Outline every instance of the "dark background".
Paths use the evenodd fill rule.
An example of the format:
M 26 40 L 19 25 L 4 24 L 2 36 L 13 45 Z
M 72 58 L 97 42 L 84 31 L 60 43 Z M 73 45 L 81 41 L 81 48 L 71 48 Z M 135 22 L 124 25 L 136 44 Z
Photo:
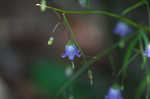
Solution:
M 47 99 L 47 98 L 51 99 L 55 98 L 55 90 L 53 93 L 53 84 L 57 87 L 57 82 L 61 77 L 61 73 L 70 62 L 65 59 L 61 59 L 60 55 L 64 52 L 64 47 L 66 43 L 70 38 L 68 34 L 69 30 L 64 26 L 63 19 L 58 19 L 57 15 L 52 10 L 48 9 L 44 12 L 41 12 L 39 7 L 35 5 L 41 1 L 39 0 L 0 0 L 0 66 L 0 78 L 2 82 L 0 82 L 0 95 L 0 99 Z M 113 35 L 112 29 L 118 20 L 113 18 L 101 15 L 67 15 L 70 22 L 72 28 L 78 40 L 81 47 L 85 52 L 87 56 L 94 56 L 103 51 L 105 48 L 109 48 L 111 45 L 119 40 L 118 36 Z M 107 56 L 93 64 L 91 67 L 93 71 L 94 79 L 94 85 L 92 86 L 89 85 L 89 81 L 87 76 L 87 72 L 83 73 L 80 78 L 76 80 L 76 84 L 72 86 L 73 92 L 76 99 L 103 99 L 107 92 L 110 86 L 116 81 L 120 82 L 120 78 L 115 78 L 112 75 L 112 69 L 111 64 Z M 125 83 L 125 88 L 123 95 L 128 99 L 133 99 L 136 90 L 139 82 L 142 78 L 143 73 L 139 74 L 138 60 L 141 60 L 139 56 L 129 67 L 128 78 Z M 126 8 L 140 0 L 91 0 L 91 9 L 100 9 L 110 11 L 119 14 Z M 80 6 L 77 0 L 47 0 L 48 5 L 59 8 L 68 10 L 73 9 L 87 9 Z M 138 23 L 144 25 L 148 24 L 146 8 L 144 7 L 140 7 L 135 10 L 127 15 L 127 17 L 131 18 Z M 116 49 L 112 54 L 113 59 L 115 67 L 118 71 L 121 66 L 122 61 L 125 50 Z M 52 35 L 54 38 L 54 42 L 52 46 L 47 45 L 48 40 Z M 58 22 L 62 23 L 57 29 L 55 33 L 51 33 L 53 29 Z M 43 91 L 35 88 L 39 87 L 39 86 L 43 87 Z M 54 82 L 50 87 L 47 83 Z M 47 69 L 52 70 L 44 73 Z M 40 77 L 45 79 L 40 80 L 39 81 Z M 67 79 L 64 75 L 62 78 Z M 75 60 L 80 63 L 80 60 Z M 41 81 L 47 82 L 46 84 L 42 82 Z M 57 72 L 52 73 L 53 70 Z M 56 79 L 56 85 L 54 84 Z

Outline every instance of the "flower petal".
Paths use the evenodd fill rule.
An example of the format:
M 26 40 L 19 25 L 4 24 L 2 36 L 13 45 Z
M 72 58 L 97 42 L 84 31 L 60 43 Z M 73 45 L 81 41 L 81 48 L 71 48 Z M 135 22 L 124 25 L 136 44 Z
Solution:
M 74 59 L 74 55 L 67 56 L 69 57 L 69 60 L 73 61 Z
M 83 54 L 76 53 L 76 56 L 80 58 L 82 55 Z
M 67 57 L 66 53 L 65 53 L 60 56 L 63 58 Z

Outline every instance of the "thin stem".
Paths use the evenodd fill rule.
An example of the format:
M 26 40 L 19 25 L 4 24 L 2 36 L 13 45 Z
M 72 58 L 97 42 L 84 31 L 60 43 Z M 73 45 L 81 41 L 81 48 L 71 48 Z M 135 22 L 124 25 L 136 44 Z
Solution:
M 73 32 L 68 20 L 65 14 L 63 14 L 64 21 L 66 25 L 67 26 L 71 33 L 71 37 L 73 38 L 74 42 L 81 52 L 85 61 L 86 61 L 86 57 L 83 51 L 79 45 L 79 44 L 75 35 L 74 32 Z
M 149 99 L 150 89 L 150 79 L 148 75 L 147 80 L 147 84 L 146 82 L 147 87 L 146 90 L 147 88 L 146 93 L 146 99 Z
M 115 69 L 113 58 L 113 54 L 112 53 L 107 57 L 109 58 L 112 70 L 113 71 L 112 74 L 113 76 L 116 72 L 116 67 Z
M 146 84 L 147 85 L 147 90 L 146 90 L 146 99 L 149 99 L 149 94 L 150 94 L 150 79 L 149 76 L 147 77 L 147 84 Z M 145 1 L 145 4 L 147 9 L 147 13 L 148 13 L 148 21 L 149 23 L 148 23 L 150 27 L 150 7 L 149 4 L 147 0 L 144 0 Z M 149 70 L 148 66 L 147 66 L 147 70 Z M 148 72 L 148 71 L 147 71 Z
M 142 0 L 133 5 L 125 9 L 122 13 L 123 17 L 124 16 L 133 10 L 143 5 L 144 5 L 144 1 Z
M 150 8 L 149 4 L 147 0 L 143 0 L 145 1 L 146 9 L 147 7 L 148 18 L 149 26 L 150 24 Z
M 48 8 L 53 10 L 57 12 L 60 12 L 66 14 L 100 14 L 108 16 L 113 17 L 117 19 L 121 19 L 119 20 L 124 21 L 134 27 L 140 29 L 147 31 L 149 31 L 150 33 L 150 27 L 148 26 L 142 26 L 139 24 L 138 24 L 132 20 L 123 16 L 110 12 L 102 10 L 95 10 L 81 11 L 74 11 L 64 10 L 57 8 L 56 8 L 49 6 L 45 6 Z M 42 5 L 38 4 L 36 5 L 40 6 Z
M 118 43 L 116 44 L 110 48 L 106 50 L 101 54 L 99 54 L 95 60 L 91 60 L 85 63 L 81 68 L 82 69 L 79 69 L 77 73 L 71 77 L 69 81 L 64 84 L 64 85 L 59 91 L 57 95 L 58 97 L 71 83 L 81 75 L 84 71 L 88 69 L 88 67 L 99 59 L 101 58 L 108 53 L 109 53 L 118 46 Z
M 73 60 L 72 63 L 72 69 L 76 68 L 75 67 Z
M 105 50 L 101 53 L 100 53 L 96 56 L 95 57 L 95 58 L 83 64 L 85 65 L 81 66 L 81 68 L 77 71 L 78 72 L 74 74 L 70 79 L 71 80 L 69 80 L 62 86 L 58 92 L 57 96 L 59 96 L 71 83 L 72 85 L 72 82 L 78 78 L 83 72 L 89 68 L 89 66 L 96 62 L 96 61 L 100 59 L 107 54 L 111 52 L 116 48 L 117 48 L 120 42 L 121 41 L 118 42 L 109 48 Z M 125 38 L 124 39 L 124 40 L 128 40 L 133 36 L 134 36 L 136 35 L 132 35 L 130 36 L 129 36 Z
M 125 64 L 125 66 L 129 65 L 138 55 L 140 55 L 141 52 L 139 51 L 137 52 L 136 53 L 136 54 L 129 59 L 128 63 Z M 123 79 L 121 81 L 122 85 L 124 83 L 125 77 L 123 77 Z M 122 71 L 122 70 L 121 69 L 121 71 Z M 121 72 L 120 71 L 120 73 L 121 73 Z

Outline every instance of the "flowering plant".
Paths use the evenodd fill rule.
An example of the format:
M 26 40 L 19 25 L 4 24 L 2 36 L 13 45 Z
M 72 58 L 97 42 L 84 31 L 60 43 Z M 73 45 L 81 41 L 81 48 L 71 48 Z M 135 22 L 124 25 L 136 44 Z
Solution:
M 150 8 L 148 0 L 140 0 L 140 1 L 124 10 L 121 14 L 115 14 L 115 13 L 103 10 L 91 10 L 89 4 L 90 6 L 90 0 L 78 0 L 78 2 L 82 7 L 86 7 L 86 5 L 88 9 L 83 11 L 79 10 L 80 11 L 72 10 L 66 10 L 49 6 L 47 6 L 44 1 L 46 0 L 42 0 L 44 3 L 40 4 L 36 4 L 41 7 L 41 11 L 45 11 L 46 7 L 47 9 L 51 9 L 58 14 L 62 14 L 57 16 L 63 17 L 63 21 L 65 26 L 69 31 L 70 32 L 69 39 L 73 39 L 71 40 L 69 40 L 65 46 L 65 49 L 64 54 L 61 55 L 62 59 L 67 57 L 73 64 L 76 55 L 79 59 L 82 55 L 84 59 L 84 62 L 79 63 L 79 65 L 83 65 L 75 74 L 71 74 L 73 73 L 72 68 L 67 75 L 72 75 L 70 80 L 65 84 L 62 87 L 58 93 L 58 96 L 66 91 L 65 89 L 67 89 L 72 83 L 74 81 L 83 73 L 87 70 L 88 70 L 88 75 L 92 85 L 94 84 L 93 79 L 93 75 L 94 73 L 89 69 L 91 65 L 93 65 L 96 61 L 100 60 L 103 56 L 107 56 L 109 57 L 108 62 L 110 62 L 112 67 L 112 71 L 116 73 L 117 72 L 117 74 L 112 77 L 119 78 L 122 84 L 124 81 L 128 76 L 126 75 L 128 70 L 128 66 L 141 52 L 143 57 L 144 56 L 148 56 L 146 57 L 150 58 L 150 43 L 149 45 L 145 42 L 148 42 L 148 36 L 149 35 L 145 34 L 150 32 L 150 26 L 144 26 L 141 24 L 139 24 L 127 17 L 127 14 L 138 7 L 145 5 L 147 9 L 147 12 L 149 16 L 149 25 L 150 23 Z M 121 40 L 119 41 L 115 44 L 107 49 L 103 52 L 101 52 L 95 56 L 89 56 L 85 55 L 83 50 L 79 45 L 78 40 L 72 29 L 70 25 L 70 23 L 66 15 L 69 14 L 101 14 L 103 15 L 112 17 L 119 20 L 114 27 L 112 31 L 114 34 L 119 35 Z M 134 99 L 139 99 L 141 95 L 144 90 L 145 86 L 148 86 L 146 95 L 147 99 L 149 98 L 149 94 L 150 90 L 149 81 L 147 80 L 147 76 L 149 79 L 150 75 L 150 71 L 147 70 L 150 69 L 145 63 L 147 62 L 145 58 L 141 61 L 141 65 L 143 63 L 145 64 L 139 66 L 143 67 L 142 66 L 149 68 L 144 71 L 147 73 L 144 77 L 144 79 L 141 83 L 138 88 L 135 96 L 136 98 Z M 110 88 L 106 96 L 105 95 L 105 99 L 123 99 L 121 89 L 120 87 L 116 87 L 116 85 Z M 113 53 L 112 54 L 116 51 L 119 46 L 123 49 L 123 52 L 125 49 L 125 53 L 121 53 L 121 55 L 118 50 L 119 55 L 117 56 L 122 60 L 119 60 L 119 65 L 121 66 L 119 71 L 116 71 L 119 69 L 114 66 L 114 59 L 117 59 L 117 57 L 111 57 L 110 53 Z M 49 40 L 48 45 L 52 45 L 54 38 L 50 39 Z M 144 55 L 143 54 L 144 45 L 147 46 L 145 52 L 144 50 Z M 137 29 L 137 31 L 133 33 L 133 28 Z M 125 42 L 129 42 L 129 44 L 125 46 Z M 122 58 L 122 54 L 125 56 Z M 73 43 L 72 40 L 74 41 Z
M 60 57 L 64 58 L 68 56 L 69 60 L 73 61 L 75 56 L 80 57 L 81 56 L 80 52 L 81 51 L 77 49 L 75 45 L 76 44 L 73 44 L 71 40 L 69 40 L 65 47 L 65 53 Z
M 124 37 L 132 32 L 131 26 L 130 28 L 129 25 L 127 23 L 123 22 L 119 22 L 115 25 L 114 29 L 114 33 L 122 37 Z
M 122 98 L 120 87 L 118 85 L 114 85 L 114 86 L 110 88 L 108 93 L 105 97 L 105 99 L 123 99 L 123 96 Z

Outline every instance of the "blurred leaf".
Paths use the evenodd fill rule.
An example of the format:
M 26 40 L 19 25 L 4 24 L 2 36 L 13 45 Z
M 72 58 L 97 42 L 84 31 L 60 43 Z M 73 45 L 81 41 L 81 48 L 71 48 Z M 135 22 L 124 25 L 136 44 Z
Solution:
M 56 60 L 51 60 L 47 61 L 38 61 L 32 66 L 31 67 L 31 75 L 30 75 L 32 79 L 32 81 L 34 84 L 37 90 L 38 93 L 40 91 L 41 93 L 55 95 L 55 94 L 62 85 L 64 84 L 65 80 L 67 80 L 67 79 L 64 72 L 64 68 L 62 68 L 65 64 L 58 63 Z
M 88 8 L 90 8 L 91 2 L 91 0 L 88 0 L 87 7 Z
M 125 46 L 125 41 L 123 40 L 121 40 L 119 44 L 120 49 L 121 48 L 124 48 Z

